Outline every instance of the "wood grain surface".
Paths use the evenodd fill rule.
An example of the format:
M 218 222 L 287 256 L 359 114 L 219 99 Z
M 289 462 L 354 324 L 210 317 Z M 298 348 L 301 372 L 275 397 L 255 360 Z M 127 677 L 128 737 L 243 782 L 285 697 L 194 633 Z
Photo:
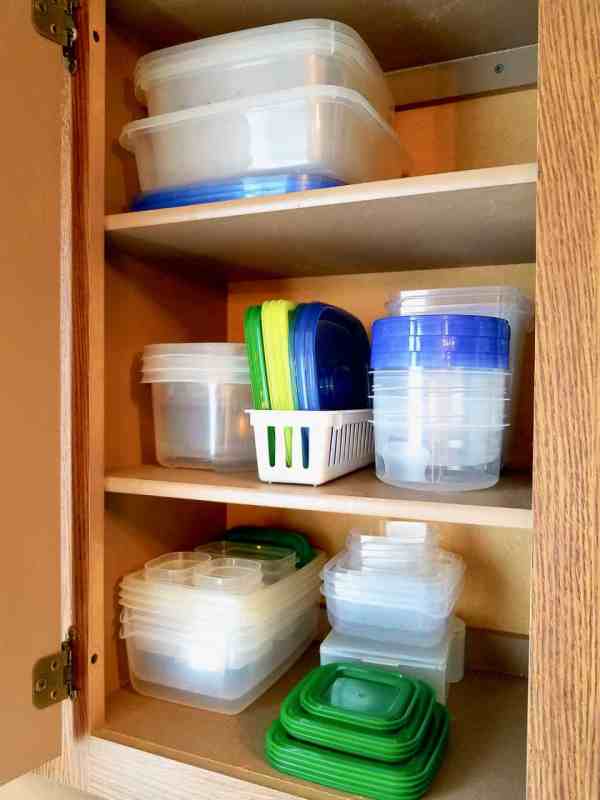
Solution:
M 599 221 L 600 37 L 600 5 L 594 0 L 542 0 L 538 128 L 539 134 L 537 325 L 534 485 L 535 530 L 533 552 L 528 773 L 529 800 L 596 800 L 600 795 L 600 460 Z

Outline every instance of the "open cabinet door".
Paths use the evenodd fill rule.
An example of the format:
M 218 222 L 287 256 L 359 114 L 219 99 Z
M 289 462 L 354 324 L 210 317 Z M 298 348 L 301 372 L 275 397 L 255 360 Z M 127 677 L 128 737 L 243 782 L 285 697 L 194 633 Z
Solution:
M 3 568 L 0 613 L 0 784 L 58 755 L 61 747 L 61 704 L 38 710 L 33 703 L 32 670 L 38 659 L 58 651 L 62 640 L 60 579 L 61 525 L 68 525 L 68 508 L 60 503 L 69 496 L 60 488 L 68 479 L 68 470 L 63 478 L 61 464 L 67 464 L 61 409 L 69 394 L 68 378 L 61 379 L 61 352 L 68 352 L 67 320 L 61 337 L 61 291 L 69 262 L 68 238 L 69 224 L 68 141 L 69 78 L 59 46 L 36 33 L 32 24 L 32 0 L 4 0 L 0 6 L 0 94 L 3 110 L 0 132 L 0 361 L 1 365 L 0 414 L 2 437 L 1 476 Z

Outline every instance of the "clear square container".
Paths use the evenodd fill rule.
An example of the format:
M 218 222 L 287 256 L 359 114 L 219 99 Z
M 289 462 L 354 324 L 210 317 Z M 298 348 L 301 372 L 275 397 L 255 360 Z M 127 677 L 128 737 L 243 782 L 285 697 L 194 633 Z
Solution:
M 331 631 L 320 647 L 320 665 L 332 663 L 360 663 L 371 664 L 424 681 L 435 690 L 438 702 L 446 704 L 449 684 L 458 682 L 463 679 L 464 669 L 465 641 L 465 623 L 457 617 L 452 617 L 445 636 L 438 644 L 430 647 L 419 647 L 375 641 L 354 636 L 347 636 L 337 631 Z
M 331 85 L 355 90 L 364 96 L 385 119 L 391 116 L 394 103 L 383 72 L 367 45 L 353 29 L 343 23 L 321 19 L 306 19 L 276 24 L 202 39 L 149 53 L 138 61 L 135 71 L 136 96 L 148 109 L 149 115 L 153 116 L 198 106 L 316 84 Z

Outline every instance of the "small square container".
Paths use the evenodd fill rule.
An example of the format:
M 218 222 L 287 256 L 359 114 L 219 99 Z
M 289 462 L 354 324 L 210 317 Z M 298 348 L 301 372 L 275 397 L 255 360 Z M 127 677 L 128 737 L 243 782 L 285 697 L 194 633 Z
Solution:
M 356 183 L 404 176 L 409 173 L 410 163 L 399 138 L 393 129 L 360 94 L 352 90 L 329 86 L 317 85 L 206 105 L 134 121 L 125 126 L 120 138 L 121 146 L 135 154 L 140 187 L 144 192 L 205 182 L 284 172 L 317 174 L 347 183 Z
M 201 570 L 207 568 L 212 560 L 212 555 L 207 553 L 200 553 L 185 551 L 165 554 L 146 563 L 144 569 L 144 573 L 146 581 L 156 581 L 170 583 L 193 585 L 193 576 L 197 568 Z
M 149 53 L 138 61 L 135 71 L 135 86 L 137 99 L 147 106 L 150 115 L 162 114 L 202 105 L 316 84 L 326 84 L 353 89 L 364 95 L 383 117 L 390 118 L 394 103 L 382 70 L 362 38 L 350 27 L 338 22 L 321 19 L 307 19 L 266 26 L 202 39 Z
M 222 540 L 223 541 L 210 542 L 195 549 L 196 553 L 208 554 L 215 558 L 222 557 L 240 558 L 257 562 L 261 568 L 264 584 L 269 585 L 278 581 L 296 570 L 297 554 L 292 549 L 256 543 L 247 543 Z
M 344 635 L 336 631 L 331 631 L 320 647 L 320 659 L 322 665 L 347 662 L 374 665 L 427 683 L 435 692 L 438 702 L 446 704 L 449 684 L 461 681 L 464 673 L 465 635 L 465 623 L 457 617 L 453 617 L 450 621 L 447 634 L 438 645 L 430 647 L 419 647 L 382 642 Z

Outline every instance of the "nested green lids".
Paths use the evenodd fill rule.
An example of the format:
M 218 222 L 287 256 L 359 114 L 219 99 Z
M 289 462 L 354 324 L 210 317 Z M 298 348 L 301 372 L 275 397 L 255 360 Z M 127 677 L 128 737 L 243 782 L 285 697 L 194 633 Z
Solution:
M 435 702 L 433 691 L 423 683 L 375 668 L 358 666 L 355 674 L 338 671 L 339 676 L 331 681 L 322 681 L 316 693 L 317 697 L 325 697 L 322 709 L 335 712 L 337 716 L 317 716 L 308 711 L 302 700 L 316 683 L 323 668 L 313 670 L 288 696 L 281 707 L 280 721 L 288 733 L 296 738 L 329 748 L 382 761 L 399 762 L 413 757 L 425 743 L 425 738 L 430 728 Z M 362 725 L 365 717 L 370 723 L 382 721 L 384 728 L 376 729 Z M 396 680 L 378 681 L 379 673 Z M 329 665 L 338 668 L 352 665 Z M 395 722 L 395 728 L 388 727 Z
M 314 559 L 315 553 L 307 538 L 301 533 L 276 528 L 249 526 L 238 526 L 228 531 L 225 536 L 226 540 L 269 544 L 294 550 L 298 555 L 297 569 L 301 568 Z
M 431 716 L 423 747 L 413 756 L 403 763 L 387 764 L 360 756 L 338 752 L 293 738 L 286 731 L 280 720 L 276 720 L 267 732 L 265 747 L 267 759 L 279 771 L 337 789 L 380 800 L 415 800 L 425 794 L 432 782 L 441 763 L 447 742 L 449 730 L 449 719 L 447 710 L 436 702 Z

